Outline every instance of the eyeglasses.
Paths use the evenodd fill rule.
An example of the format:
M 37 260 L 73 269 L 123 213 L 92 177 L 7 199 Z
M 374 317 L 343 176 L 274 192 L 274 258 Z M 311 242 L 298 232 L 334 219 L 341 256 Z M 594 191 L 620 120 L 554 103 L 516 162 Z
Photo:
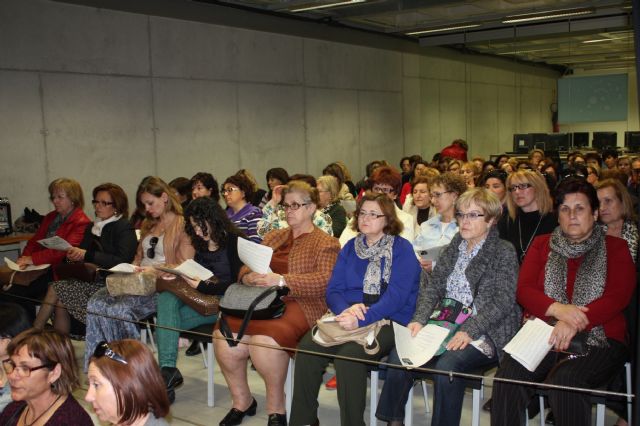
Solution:
M 443 192 L 431 192 L 430 195 L 431 198 L 439 199 L 441 196 L 447 193 L 451 193 L 453 191 L 445 191 Z
M 147 258 L 152 259 L 155 257 L 155 248 L 159 242 L 159 238 L 154 236 L 149 241 L 150 247 L 147 249 L 146 254 Z
M 364 219 L 364 218 L 373 219 L 377 219 L 386 215 L 382 214 L 379 214 L 375 212 L 369 212 L 361 211 L 358 213 L 358 217 Z
M 466 219 L 473 221 L 480 217 L 484 217 L 485 215 L 480 213 L 474 212 L 464 213 L 460 212 L 456 212 L 455 215 L 458 221 L 462 222 Z
M 110 206 L 114 205 L 114 202 L 111 202 L 99 200 L 92 200 L 92 204 L 95 206 L 99 205 L 103 207 Z
M 309 203 L 304 203 L 300 204 L 296 202 L 290 204 L 286 203 L 282 203 L 282 205 L 285 210 L 290 209 L 288 210 L 296 211 L 302 207 L 311 204 Z
M 533 187 L 533 185 L 529 183 L 520 183 L 522 184 L 517 184 L 509 186 L 508 190 L 510 191 L 508 192 L 514 192 L 517 190 L 523 190 L 523 191 L 529 188 Z
M 55 364 L 48 363 L 35 367 L 20 366 L 16 366 L 12 360 L 8 359 L 2 361 L 4 370 L 6 374 L 10 374 L 15 371 L 18 376 L 22 378 L 30 377 L 31 372 L 46 368 L 52 368 Z
M 240 189 L 236 187 L 228 187 L 227 189 L 223 188 L 221 192 L 222 192 L 223 195 L 225 195 L 233 193 L 235 191 L 240 191 Z
M 377 185 L 375 185 L 372 187 L 372 191 L 378 193 L 382 193 L 387 194 L 395 192 L 394 188 L 390 187 L 385 187 Z
M 117 362 L 124 364 L 128 364 L 125 358 L 116 352 L 112 350 L 106 341 L 101 341 L 96 347 L 93 354 L 94 358 L 100 358 L 104 356 Z

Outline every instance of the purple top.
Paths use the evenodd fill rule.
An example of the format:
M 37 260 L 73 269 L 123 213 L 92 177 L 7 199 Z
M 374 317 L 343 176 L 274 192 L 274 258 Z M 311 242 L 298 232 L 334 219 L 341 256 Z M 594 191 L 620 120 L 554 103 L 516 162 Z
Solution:
M 79 426 L 93 426 L 93 422 L 88 414 L 80 404 L 76 401 L 71 394 L 67 398 L 53 414 L 45 425 L 48 426 L 66 426 L 70 425 Z M 0 415 L 0 425 L 7 426 L 13 426 L 17 424 L 22 412 L 26 407 L 26 402 L 22 401 L 14 401 L 8 405 Z
M 236 213 L 234 213 L 233 209 L 229 207 L 226 210 L 227 216 L 245 235 L 249 240 L 257 243 L 261 243 L 261 238 L 257 233 L 257 226 L 258 222 L 262 217 L 262 211 L 257 207 L 249 203 L 248 203 Z

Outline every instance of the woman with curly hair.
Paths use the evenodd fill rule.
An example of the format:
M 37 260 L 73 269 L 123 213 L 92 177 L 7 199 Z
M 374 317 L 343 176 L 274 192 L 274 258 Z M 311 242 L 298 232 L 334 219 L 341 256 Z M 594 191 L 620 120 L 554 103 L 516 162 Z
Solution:
M 192 201 L 185 212 L 185 230 L 196 251 L 194 258 L 196 262 L 213 272 L 215 278 L 204 280 L 182 278 L 193 288 L 204 295 L 215 295 L 222 296 L 230 284 L 236 281 L 242 263 L 238 256 L 237 245 L 238 237 L 243 235 L 227 217 L 223 209 L 212 198 L 204 197 Z M 214 324 L 217 318 L 215 315 L 207 316 L 202 315 L 183 302 L 172 292 L 166 291 L 158 294 L 157 309 L 157 322 L 159 326 L 156 331 L 158 348 L 158 360 L 164 377 L 179 377 L 178 383 L 182 381 L 182 376 L 176 367 L 179 333 L 177 329 L 188 330 L 204 324 Z M 176 379 L 173 383 L 167 383 L 169 390 L 175 387 Z M 195 348 L 189 348 L 193 352 Z

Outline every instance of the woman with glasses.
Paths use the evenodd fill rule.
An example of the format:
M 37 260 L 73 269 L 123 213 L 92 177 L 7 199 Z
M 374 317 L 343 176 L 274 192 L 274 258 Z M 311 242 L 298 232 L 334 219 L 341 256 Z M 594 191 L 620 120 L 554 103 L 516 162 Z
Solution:
M 158 177 L 151 177 L 145 180 L 140 190 L 140 199 L 146 210 L 146 218 L 142 226 L 141 235 L 136 254 L 132 263 L 138 267 L 138 272 L 157 272 L 152 266 L 167 265 L 176 266 L 188 259 L 192 259 L 195 252 L 190 239 L 184 228 L 184 220 L 180 203 L 171 188 Z M 97 343 L 104 340 L 111 341 L 129 338 L 138 339 L 140 334 L 137 321 L 145 318 L 156 312 L 156 295 L 144 296 L 127 295 L 111 296 L 106 288 L 102 288 L 91 297 L 87 306 L 87 328 L 85 350 L 85 372 L 88 365 L 89 359 Z M 176 278 L 172 275 L 167 275 L 165 279 Z
M 101 342 L 97 345 L 90 361 L 88 372 L 88 389 L 84 400 L 91 404 L 100 421 L 119 426 L 164 426 L 169 424 L 163 418 L 169 414 L 170 404 L 165 391 L 163 379 L 157 364 L 152 353 L 147 346 L 136 340 L 122 340 L 109 343 Z
M 414 336 L 422 329 L 445 298 L 451 299 L 470 310 L 471 314 L 461 325 L 446 344 L 445 350 L 421 367 L 442 371 L 431 375 L 434 383 L 432 426 L 460 424 L 461 412 L 464 397 L 465 379 L 444 373 L 451 371 L 459 373 L 468 373 L 496 365 L 504 346 L 516 334 L 520 321 L 520 311 L 515 299 L 518 265 L 513 246 L 500 238 L 494 225 L 502 213 L 502 206 L 496 195 L 480 187 L 469 190 L 458 197 L 455 206 L 460 231 L 455 236 L 440 257 L 429 278 L 423 272 L 415 311 L 408 327 Z M 389 357 L 389 362 L 400 367 L 388 369 L 375 417 L 393 426 L 402 426 L 406 401 L 415 379 L 424 376 L 411 370 L 402 368 L 397 352 L 393 350 Z
M 508 215 L 504 215 L 498 224 L 498 228 L 501 238 L 511 242 L 515 248 L 521 264 L 528 249 L 536 236 L 551 233 L 557 225 L 557 219 L 554 213 L 551 195 L 545 179 L 539 172 L 530 170 L 519 170 L 507 176 L 506 187 L 510 194 L 507 198 Z
M 326 291 L 326 298 L 329 309 L 337 315 L 336 319 L 343 329 L 351 330 L 371 324 L 382 319 L 389 319 L 404 325 L 408 323 L 415 307 L 420 271 L 411 244 L 399 235 L 403 225 L 396 216 L 394 202 L 383 194 L 366 192 L 359 201 L 355 213 L 357 220 L 354 225 L 358 235 L 347 243 L 341 250 Z M 300 352 L 296 358 L 293 405 L 290 425 L 317 424 L 318 393 L 322 380 L 323 372 L 332 358 Z M 367 364 L 334 358 L 336 371 L 341 425 L 365 425 L 363 417 L 366 403 Z M 394 344 L 392 325 L 384 325 L 377 336 L 380 349 L 375 355 L 366 354 L 362 345 L 352 342 L 326 348 L 314 342 L 308 332 L 297 347 L 302 350 L 369 360 L 378 360 L 387 355 Z
M 37 241 L 56 236 L 66 240 L 73 248 L 81 244 L 87 226 L 92 222 L 83 212 L 84 204 L 83 192 L 79 183 L 73 179 L 59 178 L 50 183 L 48 188 L 51 202 L 54 206 L 54 210 L 46 215 L 36 233 L 28 242 L 16 262 L 21 269 L 34 265 L 49 264 L 53 267 L 63 262 L 66 252 L 47 248 Z M 47 271 L 31 282 L 28 286 L 21 285 L 5 286 L 0 293 L 0 300 L 20 304 L 26 309 L 32 319 L 35 318 L 35 305 L 38 303 L 24 298 L 40 300 L 46 295 L 49 282 L 53 281 L 53 273 L 51 267 Z M 2 282 L 2 286 L 9 284 Z
M 400 193 L 402 181 L 400 173 L 390 166 L 382 166 L 375 169 L 369 180 L 370 188 L 372 192 L 385 194 L 388 198 L 394 202 L 396 215 L 403 225 L 400 236 L 411 242 L 415 237 L 414 220 L 411 215 L 403 211 L 398 207 L 397 202 Z M 357 235 L 355 226 L 356 218 L 354 217 L 349 222 L 340 237 L 340 243 L 343 248 L 346 243 Z
M 229 218 L 244 235 L 248 239 L 259 244 L 261 238 L 257 233 L 257 226 L 258 222 L 262 217 L 262 211 L 257 207 L 248 202 L 252 199 L 253 191 L 251 182 L 242 175 L 237 174 L 227 178 L 223 184 L 222 190 L 222 194 L 227 205 L 226 213 Z
M 437 214 L 420 225 L 420 229 L 418 234 L 413 243 L 414 250 L 421 256 L 420 263 L 424 271 L 431 272 L 434 266 L 435 262 L 432 258 L 422 258 L 427 256 L 424 252 L 434 248 L 448 245 L 452 238 L 458 231 L 458 225 L 455 219 L 455 203 L 459 196 L 467 190 L 466 184 L 463 178 L 457 173 L 449 172 L 432 178 L 430 182 L 430 190 L 431 204 L 436 209 Z
M 12 340 L 7 349 L 9 358 L 2 361 L 5 372 L 11 385 L 11 393 L 13 400 L 0 415 L 0 424 L 4 426 L 42 425 L 51 426 L 65 426 L 69 425 L 88 426 L 94 425 L 91 418 L 71 394 L 79 385 L 75 355 L 72 343 L 68 337 L 54 330 L 40 330 L 32 328 L 21 333 Z
M 286 308 L 283 316 L 277 319 L 250 321 L 241 341 L 247 343 L 231 347 L 218 329 L 214 333 L 214 341 L 216 358 L 230 390 L 233 402 L 232 408 L 220 422 L 221 426 L 238 425 L 246 415 L 253 416 L 256 412 L 257 403 L 251 394 L 247 380 L 247 362 L 250 357 L 254 366 L 265 382 L 266 388 L 266 412 L 271 426 L 286 425 L 284 385 L 291 353 L 276 348 L 295 348 L 302 337 L 326 310 L 324 295 L 339 249 L 338 241 L 316 227 L 311 221 L 319 203 L 317 189 L 304 182 L 293 180 L 283 189 L 283 203 L 288 227 L 268 233 L 261 243 L 274 249 L 270 267 L 273 272 L 265 274 L 253 272 L 246 265 L 240 270 L 239 281 L 246 285 L 265 287 L 279 286 L 288 287 L 290 297 L 286 299 Z M 242 322 L 241 318 L 225 317 L 232 334 L 236 335 Z
M 128 200 L 123 188 L 110 182 L 94 187 L 92 204 L 95 210 L 96 220 L 92 226 L 87 227 L 81 247 L 73 247 L 67 251 L 67 260 L 76 264 L 89 263 L 104 269 L 108 269 L 118 264 L 131 262 L 135 255 L 137 243 L 135 232 L 128 219 Z M 83 324 L 86 323 L 86 308 L 90 297 L 104 286 L 104 280 L 87 281 L 89 273 L 79 270 L 78 276 L 70 277 L 51 283 L 33 326 L 41 329 L 53 314 L 53 327 L 63 333 L 69 333 L 71 328 L 71 317 Z M 58 277 L 65 271 L 61 267 L 58 271 Z
M 607 235 L 597 222 L 599 203 L 596 191 L 584 178 L 570 177 L 558 183 L 555 200 L 560 224 L 552 233 L 535 239 L 521 267 L 518 281 L 517 300 L 525 312 L 525 317 L 536 318 L 549 322 L 554 327 L 547 343 L 554 346 L 534 371 L 530 371 L 506 353 L 495 377 L 530 382 L 543 382 L 551 385 L 592 389 L 602 388 L 621 370 L 628 355 L 628 332 L 624 311 L 630 301 L 636 286 L 636 271 L 627 244 L 620 239 Z M 524 412 L 535 392 L 535 387 L 503 382 L 494 382 L 491 422 L 493 426 L 515 426 L 526 424 Z M 558 426 L 591 424 L 592 404 L 589 393 L 550 388 L 546 390 L 550 407 Z M 566 354 L 573 339 L 583 342 L 584 351 L 574 355 Z

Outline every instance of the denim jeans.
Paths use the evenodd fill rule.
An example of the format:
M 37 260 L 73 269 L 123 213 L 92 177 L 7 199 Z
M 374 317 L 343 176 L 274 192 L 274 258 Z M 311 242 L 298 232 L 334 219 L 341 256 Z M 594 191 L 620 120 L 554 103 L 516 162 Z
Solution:
M 376 414 L 377 418 L 384 421 L 403 420 L 405 407 L 410 389 L 413 385 L 415 379 L 428 377 L 432 379 L 434 384 L 434 392 L 432 426 L 459 425 L 465 389 L 465 380 L 457 377 L 450 380 L 448 374 L 431 374 L 419 373 L 403 368 L 394 368 L 390 367 L 387 371 L 385 381 L 378 405 Z M 497 364 L 497 357 L 488 357 L 470 344 L 465 349 L 456 351 L 447 351 L 441 355 L 432 359 L 421 367 L 445 371 L 467 373 Z M 389 354 L 389 363 L 401 365 L 396 349 Z

